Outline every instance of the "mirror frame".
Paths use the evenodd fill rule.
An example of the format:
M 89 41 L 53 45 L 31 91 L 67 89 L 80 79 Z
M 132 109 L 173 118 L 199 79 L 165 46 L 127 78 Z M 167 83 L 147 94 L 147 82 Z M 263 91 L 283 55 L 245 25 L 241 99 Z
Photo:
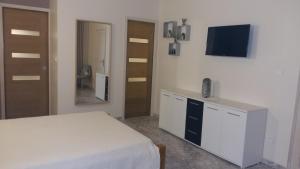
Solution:
M 107 104 L 111 102 L 111 91 L 110 93 L 111 85 L 111 64 L 112 58 L 111 60 L 112 54 L 112 46 L 113 36 L 112 31 L 113 31 L 112 27 L 112 23 L 96 21 L 93 20 L 77 19 L 75 21 L 75 73 L 75 78 L 74 82 L 75 86 L 74 99 L 75 106 L 81 106 L 98 105 Z M 111 39 L 110 43 L 109 52 L 110 53 L 109 58 L 109 65 L 110 65 L 108 69 L 109 73 L 108 84 L 108 101 L 96 103 L 84 103 L 80 104 L 76 101 L 77 95 L 77 69 L 78 71 L 77 65 L 78 49 L 77 51 L 78 35 L 77 37 L 78 29 L 78 22 L 87 22 L 94 23 L 105 24 L 109 25 L 111 29 L 110 34 Z

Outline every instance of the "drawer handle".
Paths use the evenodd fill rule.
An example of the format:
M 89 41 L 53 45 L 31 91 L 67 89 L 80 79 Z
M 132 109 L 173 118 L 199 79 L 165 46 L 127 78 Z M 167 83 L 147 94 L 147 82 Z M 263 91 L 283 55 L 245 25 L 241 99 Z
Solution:
M 196 106 L 200 106 L 198 103 L 191 102 L 189 103 Z
M 194 135 L 199 135 L 197 133 L 191 130 L 187 130 L 188 132 Z
M 240 115 L 229 112 L 227 112 L 227 114 L 238 117 L 240 117 Z
M 164 96 L 169 97 L 170 97 L 170 95 L 164 94 L 163 93 Z
M 188 116 L 188 118 L 194 120 L 198 121 L 200 119 L 192 116 Z
M 176 99 L 176 100 L 183 101 L 185 100 L 178 98 L 176 98 Z
M 213 110 L 218 111 L 218 109 L 210 107 L 206 107 L 209 109 Z

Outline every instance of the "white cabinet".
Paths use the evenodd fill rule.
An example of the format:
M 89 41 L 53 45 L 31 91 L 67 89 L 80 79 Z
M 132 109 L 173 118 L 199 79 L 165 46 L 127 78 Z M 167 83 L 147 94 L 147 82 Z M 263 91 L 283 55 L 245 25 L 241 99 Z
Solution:
M 172 98 L 172 105 L 171 103 L 172 109 L 171 108 L 173 115 L 172 122 L 173 120 L 171 132 L 172 133 L 177 136 L 181 138 L 184 138 L 185 134 L 186 115 L 187 104 L 187 100 L 185 97 L 174 95 Z
M 108 83 L 108 76 L 104 75 L 105 74 L 96 73 L 96 79 L 95 96 L 99 99 L 100 99 L 104 101 L 108 101 L 108 85 L 107 87 Z
M 222 113 L 219 109 L 219 108 L 213 105 L 207 104 L 205 104 L 204 107 L 203 118 L 202 137 L 202 148 L 214 154 L 219 155 L 220 155 L 220 151 L 221 147 L 220 148 L 221 131 Z
M 167 92 L 163 91 L 165 92 L 161 92 L 160 103 L 160 110 L 159 127 L 173 134 L 178 137 L 183 138 L 184 138 L 185 132 L 186 111 L 187 103 L 187 98 Z
M 165 92 L 161 92 L 160 99 L 160 106 L 159 123 L 159 127 L 167 131 L 173 130 L 172 129 L 172 123 L 171 101 L 171 97 L 172 93 Z
M 243 168 L 259 163 L 262 159 L 262 152 L 264 141 L 264 136 L 266 121 L 266 114 L 264 111 L 250 112 L 243 112 L 239 111 L 220 105 L 205 103 L 204 108 L 203 118 L 202 137 L 202 143 L 201 147 L 206 150 L 237 165 Z
M 238 165 L 242 166 L 243 162 L 243 157 L 245 140 L 246 128 L 246 113 L 231 110 L 227 109 L 224 109 L 222 113 L 223 119 L 222 118 L 221 133 L 221 139 L 220 137 L 221 143 L 221 150 L 220 152 L 221 156 L 230 161 Z
M 181 90 L 171 92 L 166 90 L 162 90 L 160 100 L 160 110 L 159 127 L 183 139 L 189 140 L 207 151 L 233 163 L 243 168 L 251 166 L 261 162 L 263 153 L 267 113 L 267 109 L 260 107 L 242 103 L 216 98 L 205 99 L 196 93 Z

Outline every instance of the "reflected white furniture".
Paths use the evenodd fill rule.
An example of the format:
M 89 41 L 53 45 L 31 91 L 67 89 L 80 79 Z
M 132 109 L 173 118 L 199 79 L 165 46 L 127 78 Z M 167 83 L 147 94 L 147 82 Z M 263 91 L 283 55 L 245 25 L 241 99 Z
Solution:
M 243 168 L 256 164 L 262 161 L 263 150 L 265 137 L 265 133 L 267 114 L 267 109 L 262 107 L 232 101 L 218 98 L 212 98 L 206 99 L 202 98 L 200 93 L 191 92 L 179 89 L 161 90 L 159 127 L 207 151 L 233 163 Z
M 96 83 L 95 96 L 99 99 L 103 100 L 104 101 L 108 101 L 108 76 L 103 74 L 97 73 L 96 74 Z

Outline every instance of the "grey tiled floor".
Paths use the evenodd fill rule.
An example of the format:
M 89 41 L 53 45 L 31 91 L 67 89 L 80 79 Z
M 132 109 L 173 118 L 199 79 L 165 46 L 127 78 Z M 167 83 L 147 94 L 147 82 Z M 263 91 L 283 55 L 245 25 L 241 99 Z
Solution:
M 188 143 L 158 128 L 158 118 L 154 117 L 141 117 L 137 118 L 133 118 L 125 120 L 124 123 L 140 132 L 151 139 L 156 143 L 164 144 L 167 146 L 166 165 L 166 169 L 237 169 L 240 168 L 215 156 Z M 272 168 L 263 164 L 260 164 L 249 168 L 250 169 L 270 169 Z

